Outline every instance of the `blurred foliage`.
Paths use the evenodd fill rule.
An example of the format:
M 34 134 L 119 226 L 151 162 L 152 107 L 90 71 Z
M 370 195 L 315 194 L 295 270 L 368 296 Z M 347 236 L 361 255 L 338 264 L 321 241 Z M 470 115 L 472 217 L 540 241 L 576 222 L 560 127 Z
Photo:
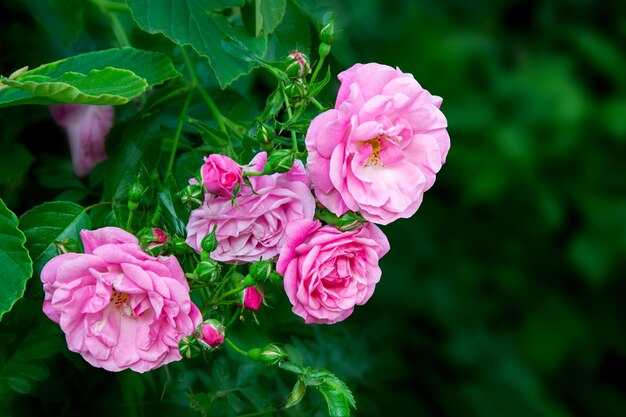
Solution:
M 420 1 L 344 0 L 335 2 L 339 32 L 332 65 L 333 75 L 357 61 L 386 63 L 411 73 L 429 91 L 444 98 L 442 109 L 448 118 L 452 147 L 446 165 L 415 217 L 384 227 L 393 249 L 382 261 L 383 277 L 372 299 L 345 322 L 332 326 L 302 326 L 282 295 L 269 301 L 274 311 L 258 313 L 259 326 L 246 316 L 246 332 L 239 342 L 248 347 L 279 339 L 296 348 L 303 364 L 331 369 L 354 390 L 359 416 L 542 417 L 626 416 L 626 338 L 623 333 L 626 256 L 626 54 L 626 7 L 621 2 L 563 1 Z M 96 416 L 117 413 L 131 416 L 193 414 L 188 407 L 224 413 L 221 401 L 242 412 L 287 397 L 296 378 L 251 363 L 222 350 L 199 360 L 175 364 L 144 376 L 130 372 L 113 374 L 88 367 L 77 355 L 64 351 L 61 333 L 45 319 L 32 317 L 31 299 L 24 299 L 0 322 L 0 359 L 13 365 L 0 370 L 0 405 L 11 403 L 14 415 Z M 2 20 L 0 73 L 78 53 L 115 45 L 107 20 L 93 8 L 80 9 L 88 23 L 83 31 L 63 30 L 55 40 L 32 16 L 25 3 L 13 0 L 0 5 Z M 25 173 L 0 189 L 1 196 L 18 215 L 34 205 L 54 198 L 59 191 L 47 181 L 48 157 L 69 159 L 62 131 L 52 125 L 44 106 L 0 111 L 0 147 L 20 146 L 39 157 L 35 163 L 25 155 Z M 220 108 L 236 121 L 252 118 L 274 86 L 261 70 L 235 81 L 232 91 L 217 91 L 217 81 L 207 67 L 202 75 L 210 85 Z M 168 52 L 169 45 L 165 38 L 133 32 L 134 44 Z M 312 408 L 318 416 L 325 413 L 322 397 L 315 394 L 289 412 L 294 416 Z M 14 353 L 23 345 L 29 345 L 36 369 L 25 370 Z M 92 203 L 92 181 L 78 184 L 77 202 Z M 254 380 L 271 387 L 278 381 L 280 390 L 260 393 L 247 390 Z M 337 82 L 326 89 L 321 101 L 332 104 Z M 162 133 L 172 129 L 175 113 L 160 121 Z M 31 347 L 43 340 L 51 345 L 43 356 Z M 30 280 L 28 293 L 41 296 L 37 281 Z M 202 394 L 211 388 L 221 393 L 215 399 Z M 192 116 L 202 119 L 203 108 L 192 109 Z M 45 25 L 51 14 L 36 17 Z

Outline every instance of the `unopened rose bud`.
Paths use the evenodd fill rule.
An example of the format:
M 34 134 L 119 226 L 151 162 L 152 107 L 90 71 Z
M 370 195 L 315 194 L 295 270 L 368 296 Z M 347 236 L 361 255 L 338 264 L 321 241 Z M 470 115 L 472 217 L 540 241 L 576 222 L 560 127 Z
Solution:
M 214 227 L 212 231 L 202 239 L 201 246 L 203 251 L 209 253 L 213 252 L 217 247 L 218 241 L 217 243 L 216 232 L 216 227 Z
M 311 70 L 308 59 L 306 55 L 298 51 L 294 51 L 288 55 L 287 60 L 287 66 L 285 70 L 288 76 L 292 79 L 299 79 L 304 77 L 309 74 L 310 74 Z
M 258 310 L 263 301 L 263 296 L 261 291 L 254 286 L 250 286 L 246 288 L 241 292 L 241 304 L 245 308 L 249 310 L 254 310 L 254 311 Z
M 215 261 L 209 260 L 199 262 L 194 272 L 199 279 L 206 282 L 211 282 L 218 278 L 220 273 L 219 266 Z
M 333 19 L 323 27 L 320 31 L 320 38 L 321 42 L 331 45 L 334 41 L 335 30 L 334 19 Z
M 208 319 L 199 325 L 198 330 L 198 341 L 202 347 L 208 350 L 212 350 L 216 348 L 221 345 L 224 341 L 225 335 L 225 329 L 222 323 L 216 320 L 212 319 Z
M 273 143 L 275 136 L 275 132 L 271 128 L 264 124 L 260 124 L 257 130 L 256 134 L 256 138 L 259 143 L 262 144 L 265 149 L 269 151 L 273 148 Z
M 273 269 L 273 261 L 259 261 L 252 264 L 249 271 L 250 275 L 254 278 L 255 282 L 259 282 L 268 279 Z
M 278 345 L 271 343 L 262 348 L 255 348 L 248 351 L 247 354 L 250 359 L 257 361 L 270 366 L 275 365 L 287 358 L 287 353 L 281 348 Z
M 139 183 L 134 183 L 129 187 L 128 192 L 128 197 L 129 201 L 134 202 L 139 202 L 143 196 L 143 195 L 145 191 L 143 186 Z
M 143 231 L 139 233 L 139 243 L 143 250 L 149 254 L 155 256 L 159 255 L 163 253 L 166 247 L 169 237 L 164 231 L 158 228 L 153 228 L 149 229 L 143 229 Z
M 64 240 L 56 241 L 54 242 L 57 248 L 57 250 L 59 254 L 63 254 L 73 252 L 77 252 L 81 249 L 80 248 L 78 244 L 75 240 L 69 239 L 62 239 Z
M 179 344 L 179 351 L 182 356 L 186 358 L 192 358 L 198 356 L 201 352 L 201 347 L 197 338 L 193 336 L 187 336 L 182 338 Z
M 296 384 L 295 384 L 293 389 L 287 399 L 287 401 L 284 407 L 286 409 L 296 405 L 301 402 L 304 397 L 306 393 L 307 385 L 300 380 L 297 380 Z
M 288 172 L 291 168 L 293 164 L 295 158 L 293 150 L 287 149 L 277 149 L 270 155 L 268 159 L 265 167 L 264 172 L 269 170 L 269 173 L 284 173 Z

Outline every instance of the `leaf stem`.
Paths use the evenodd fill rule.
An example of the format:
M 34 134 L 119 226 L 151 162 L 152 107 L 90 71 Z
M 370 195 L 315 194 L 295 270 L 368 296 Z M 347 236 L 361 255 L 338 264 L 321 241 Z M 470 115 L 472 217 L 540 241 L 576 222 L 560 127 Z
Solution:
M 219 297 L 218 301 L 220 301 L 225 298 L 229 296 L 245 290 L 247 287 L 246 285 L 242 285 L 238 287 L 228 291 L 224 293 Z
M 109 201 L 103 201 L 105 202 L 101 202 L 93 204 L 84 208 L 85 213 L 86 212 L 98 206 L 105 205 L 110 205 L 113 203 Z
M 320 70 L 323 65 L 325 58 L 324 56 L 320 56 L 320 59 L 309 82 L 309 84 L 313 84 Z
M 185 118 L 187 113 L 194 90 L 192 88 L 188 94 L 183 105 L 173 140 L 172 147 L 170 153 L 167 167 L 164 179 L 167 179 L 171 173 L 173 166 L 178 144 L 184 123 Z
M 322 111 L 325 110 L 324 106 L 316 99 L 314 97 L 310 97 L 309 99 L 318 109 Z
M 247 357 L 248 355 L 248 353 L 234 344 L 230 338 L 225 338 L 225 341 L 227 345 L 228 345 L 234 350 L 238 353 L 242 355 Z
M 285 107 L 290 121 L 293 117 L 293 114 L 290 105 L 289 99 L 286 93 L 286 91 L 283 83 L 281 81 L 280 83 L 280 87 L 283 98 L 285 105 Z M 290 130 L 292 141 L 292 146 L 295 152 L 299 152 L 298 151 L 297 139 L 295 131 L 291 130 Z
M 188 53 L 186 51 L 184 46 L 180 47 L 186 65 L 192 78 L 192 81 L 205 102 L 207 106 L 215 118 L 219 128 L 223 133 L 227 133 L 225 124 L 224 123 L 224 117 L 221 113 L 212 99 L 208 93 L 201 84 Z
M 244 177 L 255 176 L 260 176 L 265 175 L 264 172 L 260 171 L 245 171 L 242 173 Z

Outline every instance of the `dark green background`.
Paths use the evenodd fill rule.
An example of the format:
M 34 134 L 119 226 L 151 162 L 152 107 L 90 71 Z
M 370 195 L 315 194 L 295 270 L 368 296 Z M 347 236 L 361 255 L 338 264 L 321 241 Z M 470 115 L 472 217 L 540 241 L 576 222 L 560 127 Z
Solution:
M 289 311 L 284 298 L 274 300 L 274 310 L 260 314 L 261 334 L 298 347 L 305 363 L 330 369 L 353 387 L 360 415 L 479 417 L 626 416 L 626 354 L 624 284 L 626 243 L 626 7 L 618 2 L 568 1 L 343 1 L 336 4 L 339 31 L 333 74 L 356 62 L 381 62 L 411 73 L 427 90 L 444 98 L 442 110 L 448 119 L 452 147 L 446 163 L 415 217 L 385 227 L 392 249 L 382 261 L 383 276 L 372 299 L 341 325 L 303 327 L 298 321 L 273 317 Z M 186 406 L 185 384 L 204 368 L 173 368 L 168 393 L 179 400 L 160 399 L 165 373 L 141 376 L 130 373 L 115 375 L 87 368 L 61 345 L 53 358 L 44 357 L 51 374 L 35 385 L 31 394 L 12 396 L 13 408 L 27 415 L 42 413 L 69 415 L 124 413 L 132 415 L 167 415 Z M 46 32 L 32 21 L 25 7 L 11 6 L 2 38 L 2 74 L 7 75 L 22 62 L 45 62 L 59 57 L 59 49 L 46 49 Z M 30 112 L 4 111 L 3 130 L 10 129 L 7 113 L 36 123 L 23 129 L 20 138 L 33 152 L 54 150 L 63 144 L 62 133 L 48 121 L 45 108 Z M 2 194 L 18 212 L 50 197 L 32 173 L 15 188 L 4 186 Z M 37 332 L 59 338 L 55 330 L 28 317 L 22 334 L 12 335 L 14 346 L 21 337 L 37 344 Z M 19 312 L 39 307 L 27 300 L 2 322 L 5 327 L 19 322 Z M 109 41 L 108 28 L 97 18 L 89 33 Z M 251 85 L 261 101 L 265 86 L 258 80 Z M 40 149 L 32 137 L 46 130 Z M 337 84 L 328 88 L 326 102 L 331 102 Z M 85 51 L 93 40 L 84 40 L 77 49 Z M 303 406 L 293 415 L 309 415 Z M 278 394 L 285 395 L 289 386 L 281 386 Z M 311 406 L 320 405 L 313 393 Z

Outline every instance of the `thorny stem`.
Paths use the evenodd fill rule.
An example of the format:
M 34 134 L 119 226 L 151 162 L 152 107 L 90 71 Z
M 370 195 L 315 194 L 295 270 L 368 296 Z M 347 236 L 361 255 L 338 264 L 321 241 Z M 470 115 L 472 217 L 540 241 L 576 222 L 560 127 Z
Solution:
M 184 46 L 180 47 L 186 65 L 192 78 L 192 81 L 205 102 L 207 106 L 215 118 L 219 128 L 223 133 L 227 133 L 225 124 L 224 123 L 224 117 L 221 113 L 212 99 L 208 93 L 204 88 L 199 80 L 196 72 L 188 53 L 186 51 Z

